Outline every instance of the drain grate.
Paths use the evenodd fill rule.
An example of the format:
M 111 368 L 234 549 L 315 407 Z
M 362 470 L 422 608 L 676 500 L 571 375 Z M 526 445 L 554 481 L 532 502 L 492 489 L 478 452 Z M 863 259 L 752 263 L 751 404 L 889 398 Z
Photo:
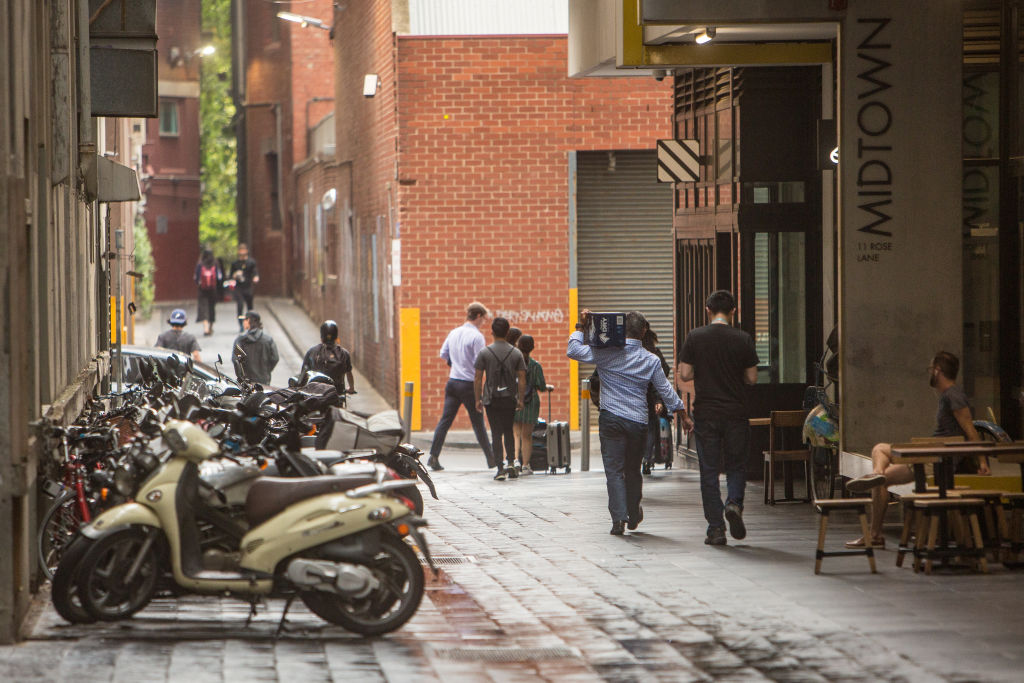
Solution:
M 431 557 L 436 565 L 457 565 L 471 563 L 476 563 L 476 558 L 472 556 L 435 556 L 437 555 Z
M 434 653 L 437 657 L 455 660 L 472 661 L 503 662 L 526 662 L 557 659 L 576 658 L 576 654 L 573 650 L 563 647 L 522 648 L 518 647 L 451 647 L 453 648 L 435 648 Z

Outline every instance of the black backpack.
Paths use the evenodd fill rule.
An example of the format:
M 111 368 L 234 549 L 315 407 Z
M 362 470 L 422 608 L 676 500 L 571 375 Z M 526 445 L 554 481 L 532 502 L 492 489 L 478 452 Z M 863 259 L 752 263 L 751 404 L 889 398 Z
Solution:
M 347 369 L 343 362 L 344 354 L 343 348 L 336 344 L 330 345 L 322 343 L 312 359 L 312 369 L 326 374 L 336 382 L 342 380 L 342 376 Z
M 496 377 L 497 381 L 494 384 L 495 389 L 493 393 L 493 397 L 506 398 L 513 398 L 517 396 L 517 380 L 507 364 L 507 360 L 516 349 L 513 346 L 503 359 L 499 360 Z M 498 357 L 491 347 L 485 347 L 497 361 Z
M 590 397 L 591 401 L 596 408 L 600 408 L 600 402 L 599 398 L 600 388 L 600 380 L 596 368 L 589 378 L 590 384 Z

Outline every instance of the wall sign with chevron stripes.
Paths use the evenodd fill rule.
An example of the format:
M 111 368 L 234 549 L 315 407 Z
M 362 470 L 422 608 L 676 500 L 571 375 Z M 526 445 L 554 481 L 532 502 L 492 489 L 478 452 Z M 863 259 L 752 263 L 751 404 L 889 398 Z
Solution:
M 657 140 L 658 182 L 693 182 L 699 180 L 699 170 L 700 164 L 699 145 L 697 140 L 681 139 Z

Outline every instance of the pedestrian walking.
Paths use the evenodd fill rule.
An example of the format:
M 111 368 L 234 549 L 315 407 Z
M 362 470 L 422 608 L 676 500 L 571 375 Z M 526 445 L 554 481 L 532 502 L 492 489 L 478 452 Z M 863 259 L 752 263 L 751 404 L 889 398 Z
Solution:
M 734 539 L 743 539 L 747 532 L 742 518 L 745 487 L 745 462 L 749 446 L 749 427 L 745 385 L 756 384 L 758 359 L 752 336 L 732 326 L 736 305 L 733 295 L 724 289 L 711 293 L 706 302 L 706 312 L 710 321 L 708 325 L 689 331 L 681 350 L 677 376 L 681 382 L 693 381 L 695 398 L 693 418 L 700 473 L 702 503 L 707 525 L 705 543 L 711 545 L 726 545 L 725 520 L 729 522 L 729 530 Z M 724 471 L 727 481 L 727 498 L 723 508 L 720 487 L 720 474 Z
M 487 434 L 482 413 L 477 408 L 474 394 L 475 362 L 477 354 L 487 345 L 480 330 L 490 316 L 487 308 L 478 301 L 467 305 L 465 322 L 448 334 L 440 350 L 440 357 L 446 361 L 450 368 L 449 377 L 445 389 L 442 415 L 435 429 L 427 465 L 434 471 L 444 470 L 439 460 L 442 447 L 460 406 L 465 406 L 477 440 L 485 455 L 488 468 L 495 467 L 494 455 Z
M 523 407 L 515 412 L 513 428 L 515 443 L 515 454 L 517 461 L 517 467 L 523 475 L 534 474 L 531 466 L 533 430 L 538 420 L 540 411 L 540 392 L 546 391 L 546 381 L 541 364 L 531 356 L 535 346 L 535 339 L 530 335 L 521 335 L 517 345 L 526 363 L 526 387 L 524 392 Z
M 204 324 L 204 336 L 212 336 L 216 305 L 220 296 L 219 292 L 223 281 L 223 272 L 211 249 L 204 249 L 194 271 L 194 279 L 198 288 L 198 301 L 197 320 Z
M 648 413 L 647 389 L 652 383 L 669 412 L 684 412 L 684 425 L 691 425 L 684 405 L 667 380 L 657 356 L 643 348 L 641 340 L 650 327 L 645 317 L 635 310 L 625 315 L 625 347 L 594 348 L 585 344 L 583 332 L 591 323 L 591 312 L 585 308 L 581 313 L 577 329 L 568 340 L 567 355 L 570 359 L 595 364 L 600 376 L 599 434 L 608 495 L 608 506 L 612 521 L 611 535 L 622 535 L 626 528 L 634 531 L 643 519 L 641 465 L 646 446 Z
M 656 457 L 656 452 L 660 447 L 661 418 L 667 418 L 668 414 L 653 385 L 649 385 L 647 392 L 648 414 L 648 425 L 647 446 L 642 467 L 642 473 L 646 475 L 651 474 Z M 642 340 L 642 344 L 644 348 L 658 357 L 663 372 L 668 380 L 671 369 L 664 355 L 657 346 L 658 338 L 653 329 L 648 329 Z
M 337 343 L 339 332 L 337 324 L 334 320 L 325 320 L 320 327 L 320 333 L 321 343 L 310 348 L 305 354 L 299 374 L 301 376 L 307 371 L 311 370 L 321 372 L 330 377 L 339 393 L 355 392 L 352 363 L 350 353 Z
M 278 350 L 273 339 L 263 328 L 260 313 L 249 310 L 243 321 L 245 331 L 234 340 L 232 358 L 236 376 L 240 380 L 245 379 L 268 386 L 271 382 L 271 375 L 279 360 Z
M 200 353 L 201 348 L 193 335 L 184 331 L 184 327 L 187 323 L 187 315 L 185 310 L 179 308 L 173 310 L 167 322 L 172 327 L 159 335 L 156 341 L 156 346 L 179 351 L 189 355 L 198 363 L 201 359 Z
M 516 410 L 522 409 L 526 385 L 526 363 L 521 352 L 506 341 L 510 325 L 504 317 L 495 317 L 491 325 L 493 342 L 478 353 L 475 363 L 474 391 L 477 410 L 486 409 L 487 419 L 491 429 L 493 453 L 497 460 L 495 480 L 518 477 L 515 463 L 514 418 Z M 507 468 L 501 464 L 502 452 L 506 454 Z
M 253 310 L 253 289 L 255 284 L 259 282 L 259 275 L 256 261 L 250 257 L 248 248 L 245 243 L 239 243 L 237 247 L 237 258 L 230 266 L 230 279 L 233 283 L 233 290 L 232 295 L 236 305 L 236 313 L 239 324 L 240 331 L 243 331 L 243 307 L 246 312 Z

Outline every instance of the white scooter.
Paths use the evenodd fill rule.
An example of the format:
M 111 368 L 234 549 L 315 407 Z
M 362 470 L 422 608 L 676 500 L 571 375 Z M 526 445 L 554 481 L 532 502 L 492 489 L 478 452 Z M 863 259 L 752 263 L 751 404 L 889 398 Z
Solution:
M 148 604 L 164 575 L 171 576 L 178 592 L 237 596 L 250 602 L 254 613 L 256 603 L 264 597 L 287 597 L 285 612 L 297 596 L 319 617 L 362 635 L 382 634 L 399 628 L 417 611 L 424 589 L 424 574 L 416 554 L 403 537 L 411 536 L 433 568 L 427 545 L 417 529 L 426 523 L 412 513 L 400 490 L 416 483 L 405 479 L 382 480 L 353 488 L 343 475 L 300 479 L 264 478 L 250 486 L 245 512 L 250 526 L 230 556 L 219 555 L 216 569 L 205 565 L 200 545 L 203 504 L 199 484 L 199 465 L 219 454 L 218 444 L 195 424 L 171 419 L 163 429 L 163 440 L 172 453 L 140 487 L 134 500 L 107 510 L 84 528 L 65 553 L 54 577 L 54 595 L 76 596 L 85 610 L 97 620 L 112 621 L 130 617 Z

